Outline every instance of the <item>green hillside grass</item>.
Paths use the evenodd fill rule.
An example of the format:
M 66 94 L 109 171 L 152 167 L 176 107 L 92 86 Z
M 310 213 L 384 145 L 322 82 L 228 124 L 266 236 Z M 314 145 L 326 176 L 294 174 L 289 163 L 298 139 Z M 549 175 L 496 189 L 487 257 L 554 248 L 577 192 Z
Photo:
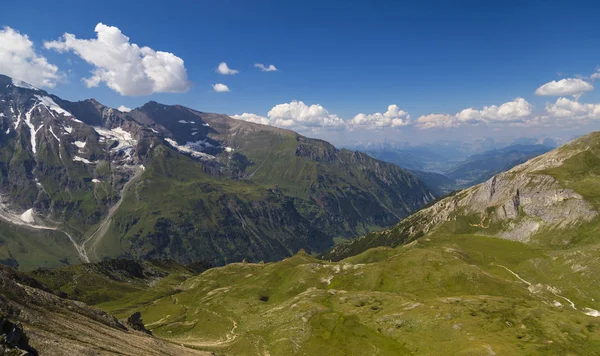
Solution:
M 140 310 L 148 328 L 157 336 L 176 343 L 221 354 L 320 355 L 389 355 L 408 354 L 431 355 L 447 354 L 466 355 L 486 355 L 493 351 L 499 355 L 525 354 L 536 355 L 595 355 L 600 348 L 600 320 L 584 314 L 583 308 L 600 309 L 593 276 L 581 276 L 564 265 L 573 251 L 556 251 L 504 240 L 466 234 L 453 234 L 450 227 L 399 248 L 376 248 L 337 263 L 320 261 L 302 252 L 281 262 L 262 264 L 238 263 L 208 270 L 202 274 L 177 281 L 177 274 L 163 279 L 149 290 L 130 292 L 124 290 L 122 298 L 96 305 L 121 317 Z M 577 310 L 548 290 L 546 284 L 553 287 L 576 304 Z M 538 288 L 532 293 L 528 286 L 503 267 L 508 268 Z

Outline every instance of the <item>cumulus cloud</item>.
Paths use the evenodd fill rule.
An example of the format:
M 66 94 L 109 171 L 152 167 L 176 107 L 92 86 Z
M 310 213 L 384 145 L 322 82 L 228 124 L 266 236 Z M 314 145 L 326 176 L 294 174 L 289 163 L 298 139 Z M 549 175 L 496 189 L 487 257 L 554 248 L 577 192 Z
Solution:
M 444 114 L 431 114 L 427 115 L 424 115 L 418 118 L 416 122 L 417 126 L 424 129 L 435 128 L 449 128 L 456 127 L 459 125 L 455 116 Z
M 397 105 L 393 104 L 388 106 L 388 110 L 384 113 L 380 113 L 366 114 L 360 113 L 347 123 L 351 128 L 360 127 L 371 129 L 377 128 L 394 127 L 405 126 L 409 124 L 410 115 L 406 112 L 401 110 Z
M 581 120 L 592 119 L 600 119 L 600 104 L 586 104 L 563 97 L 561 97 L 554 103 L 548 103 L 546 106 L 546 111 L 549 116 L 556 118 L 568 118 Z
M 239 71 L 234 69 L 229 68 L 226 62 L 221 62 L 217 68 L 217 70 L 216 68 L 217 73 L 224 75 L 234 75 L 239 73 Z
M 477 110 L 473 108 L 467 108 L 456 114 L 456 117 L 459 122 L 464 123 L 475 123 L 482 120 L 482 116 L 481 111 Z
M 136 44 L 130 43 L 130 39 L 121 32 L 117 27 L 109 26 L 100 23 L 94 28 L 98 38 L 92 39 L 78 39 L 72 34 L 66 33 L 57 41 L 45 42 L 45 48 L 62 52 L 71 51 L 93 66 L 92 76 L 83 80 L 88 87 L 97 87 L 100 83 L 104 83 L 110 88 L 124 95 L 132 96 L 147 95 L 158 92 L 183 92 L 189 89 L 191 85 L 188 80 L 186 68 L 182 59 L 169 52 L 156 51 L 148 47 L 140 47 Z
M 119 106 L 117 110 L 118 110 L 125 113 L 130 112 L 132 109 L 123 105 Z
M 260 63 L 256 63 L 254 66 L 264 72 L 268 72 L 277 71 L 278 69 L 272 64 L 268 65 L 270 66 L 265 66 L 265 65 Z
M 62 77 L 57 66 L 49 63 L 45 57 L 40 55 L 36 52 L 33 44 L 27 35 L 21 33 L 9 27 L 4 27 L 0 32 L 0 73 L 10 76 L 15 79 L 24 81 L 36 86 L 53 88 Z
M 277 105 L 270 110 L 268 114 L 272 125 L 281 127 L 302 129 L 306 128 L 325 127 L 333 128 L 344 126 L 344 121 L 336 115 L 329 113 L 323 106 L 316 104 L 308 106 L 303 101 L 292 101 L 292 102 Z
M 240 115 L 235 115 L 231 116 L 232 118 L 246 121 L 265 125 L 269 125 L 270 123 L 269 119 L 266 118 L 255 114 L 249 113 L 244 113 Z
M 483 120 L 490 121 L 515 122 L 523 120 L 532 114 L 532 105 L 522 98 L 517 98 L 512 101 L 503 104 L 499 106 L 494 105 L 490 106 L 485 106 L 480 112 Z
M 217 84 L 212 85 L 215 92 L 230 92 L 230 90 L 227 85 L 221 83 L 217 83 Z
M 557 81 L 552 81 L 545 84 L 535 90 L 536 95 L 545 96 L 561 96 L 572 95 L 576 97 L 581 95 L 586 92 L 593 90 L 593 85 L 579 78 L 568 78 Z
M 481 110 L 470 108 L 465 109 L 454 115 L 440 114 L 434 114 L 421 116 L 417 121 L 417 126 L 424 128 L 445 128 L 456 127 L 465 124 L 488 123 L 523 123 L 531 119 L 532 111 L 532 105 L 522 98 L 517 98 L 512 101 L 499 105 L 486 106 Z

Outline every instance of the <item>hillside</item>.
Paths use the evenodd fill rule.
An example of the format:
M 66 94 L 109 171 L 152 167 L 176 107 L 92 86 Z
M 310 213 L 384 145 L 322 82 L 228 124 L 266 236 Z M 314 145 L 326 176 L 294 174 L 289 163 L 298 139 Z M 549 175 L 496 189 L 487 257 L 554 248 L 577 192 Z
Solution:
M 92 99 L 80 102 L 70 102 L 5 76 L 0 76 L 0 243 L 0 262 L 24 269 L 55 266 L 113 258 L 145 258 L 174 259 L 184 263 L 203 260 L 217 265 L 245 259 L 272 261 L 289 256 L 302 247 L 312 252 L 327 250 L 337 241 L 354 237 L 392 225 L 433 199 L 433 195 L 417 177 L 393 165 L 378 161 L 362 153 L 337 149 L 325 141 L 310 139 L 291 131 L 232 119 L 228 116 L 200 112 L 180 106 L 170 106 L 152 102 L 127 113 L 107 107 Z
M 157 287 L 128 293 L 122 298 L 95 305 L 122 318 L 140 310 L 146 326 L 156 336 L 178 344 L 220 354 L 269 355 L 373 355 L 439 355 L 440 350 L 457 355 L 518 354 L 541 355 L 596 355 L 600 344 L 600 327 L 595 276 L 574 271 L 570 268 L 569 255 L 533 247 L 516 242 L 473 235 L 447 234 L 424 239 L 396 248 L 377 248 L 339 262 L 323 262 L 302 252 L 281 262 L 263 264 L 237 263 L 213 269 L 177 282 L 176 275 L 163 280 Z M 600 267 L 596 262 L 589 270 Z
M 82 303 L 62 298 L 54 294 L 47 288 L 35 280 L 28 277 L 15 270 L 0 265 L 0 354 L 13 355 L 63 355 L 67 354 L 112 355 L 208 355 L 208 354 L 168 343 L 136 330 L 125 321 L 120 321 L 114 317 L 98 309 L 90 307 Z

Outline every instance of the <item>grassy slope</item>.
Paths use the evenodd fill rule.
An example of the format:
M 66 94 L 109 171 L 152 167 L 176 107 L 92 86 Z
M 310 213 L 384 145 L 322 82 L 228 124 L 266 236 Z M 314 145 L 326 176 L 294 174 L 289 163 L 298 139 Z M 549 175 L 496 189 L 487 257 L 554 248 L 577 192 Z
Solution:
M 45 230 L 35 230 L 27 229 L 4 223 L 0 223 L 0 263 L 18 268 L 22 270 L 29 270 L 40 267 L 52 268 L 79 262 L 76 251 L 66 235 L 60 232 Z
M 581 312 L 584 307 L 600 308 L 598 291 L 585 280 L 564 281 L 575 274 L 567 270 L 555 275 L 547 272 L 561 272 L 561 262 L 554 251 L 504 240 L 471 235 L 457 235 L 448 229 L 409 245 L 396 248 L 376 248 L 338 263 L 322 262 L 302 253 L 281 262 L 266 264 L 235 264 L 213 269 L 179 284 L 173 279 L 167 279 L 155 289 L 128 294 L 124 297 L 98 306 L 121 317 L 140 310 L 148 327 L 159 337 L 198 348 L 228 354 L 336 354 L 371 355 L 377 351 L 382 355 L 411 354 L 436 355 L 440 353 L 464 355 L 509 354 L 592 355 L 600 346 L 600 321 Z M 543 287 L 533 295 L 525 284 L 501 266 L 509 268 L 534 285 L 541 283 L 560 289 L 560 294 L 576 303 L 578 310 L 574 310 L 564 301 Z M 568 283 L 577 283 L 577 289 L 569 288 Z M 562 306 L 551 306 L 557 300 Z
M 269 130 L 262 128 L 258 130 L 237 132 L 228 138 L 233 146 L 248 159 L 249 164 L 244 170 L 247 179 L 267 189 L 275 189 L 295 199 L 295 205 L 302 215 L 312 220 L 317 220 L 320 227 L 329 233 L 344 238 L 354 237 L 392 224 L 423 204 L 423 197 L 429 194 L 429 190 L 413 175 L 393 165 L 375 160 L 363 154 L 359 154 L 346 150 L 337 150 L 329 143 L 319 140 L 306 138 L 285 130 Z
M 96 251 L 96 256 L 134 256 L 148 258 L 172 258 L 184 262 L 203 260 L 218 264 L 247 259 L 256 261 L 282 258 L 293 253 L 303 246 L 317 250 L 324 249 L 331 245 L 331 239 L 319 232 L 300 216 L 286 199 L 250 182 L 237 181 L 215 177 L 205 173 L 203 164 L 176 153 L 165 146 L 158 146 L 154 150 L 144 173 L 138 182 L 130 190 L 111 224 L 109 232 L 98 245 Z
M 170 295 L 176 292 L 175 287 L 188 278 L 206 269 L 205 265 L 200 265 L 196 268 L 183 266 L 173 261 L 161 260 L 120 260 L 103 261 L 98 263 L 73 265 L 55 269 L 49 269 L 41 268 L 28 272 L 29 276 L 33 277 L 58 294 L 92 305 L 111 302 L 125 298 L 133 303 L 138 303 L 138 297 L 143 297 L 151 286 L 153 296 L 160 295 Z

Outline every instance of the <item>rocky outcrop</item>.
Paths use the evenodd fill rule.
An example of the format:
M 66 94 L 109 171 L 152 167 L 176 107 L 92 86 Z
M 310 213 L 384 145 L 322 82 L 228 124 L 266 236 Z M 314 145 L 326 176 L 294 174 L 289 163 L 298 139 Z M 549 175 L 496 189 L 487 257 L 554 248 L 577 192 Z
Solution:
M 38 352 L 34 348 L 29 345 L 29 339 L 26 335 L 21 325 L 12 322 L 7 318 L 0 315 L 0 355 L 38 356 Z
M 137 331 L 143 332 L 147 334 L 152 335 L 152 332 L 147 329 L 143 323 L 142 317 L 140 312 L 135 312 L 127 318 L 127 325 L 131 327 L 133 329 Z

